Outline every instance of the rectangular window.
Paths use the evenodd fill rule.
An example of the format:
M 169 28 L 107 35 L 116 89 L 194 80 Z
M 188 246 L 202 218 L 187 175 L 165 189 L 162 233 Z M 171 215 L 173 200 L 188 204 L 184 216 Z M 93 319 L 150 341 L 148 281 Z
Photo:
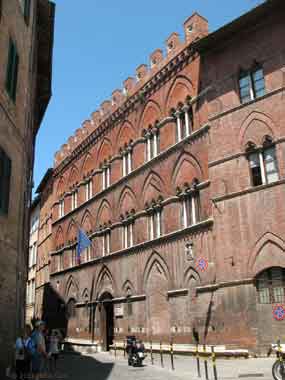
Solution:
M 85 185 L 85 197 L 86 201 L 90 200 L 92 197 L 92 180 L 89 180 Z
M 19 58 L 15 44 L 12 39 L 10 39 L 9 44 L 9 49 L 7 66 L 6 79 L 6 90 L 11 99 L 15 102 L 16 98 L 17 81 L 18 75 L 18 70 Z
M 132 170 L 132 152 L 130 151 L 128 151 L 123 153 L 123 176 L 125 176 L 129 174 Z
M 59 218 L 63 217 L 64 215 L 64 199 L 61 199 L 59 202 Z
M 11 170 L 11 162 L 10 158 L 9 158 L 1 147 L 0 148 L 0 214 L 8 215 L 9 206 L 10 192 Z
M 249 155 L 249 161 L 251 173 L 252 183 L 253 186 L 257 186 L 271 183 L 279 180 L 279 178 L 277 161 L 275 151 L 275 147 L 270 147 L 261 152 L 253 153 Z
M 73 190 L 71 197 L 72 197 L 71 202 L 71 206 L 72 210 L 76 209 L 78 204 L 78 192 L 76 189 L 74 192 Z
M 159 133 L 157 129 L 155 132 L 151 133 L 147 133 L 146 138 L 146 160 L 149 161 L 158 155 L 159 151 Z
M 107 187 L 111 186 L 110 185 L 110 182 L 111 170 L 109 165 L 108 167 L 104 167 L 102 172 L 102 185 L 104 191 Z
M 182 200 L 182 222 L 183 228 L 193 225 L 199 222 L 200 218 L 200 199 L 198 194 L 196 195 L 192 195 L 187 197 Z
M 133 223 L 128 223 L 130 224 L 123 225 L 122 232 L 122 247 L 125 249 L 129 247 L 133 246 Z
M 252 70 L 241 74 L 239 80 L 239 87 L 241 103 L 245 103 L 249 101 L 264 95 L 265 93 L 265 82 L 264 78 L 263 69 L 262 68 L 259 68 Z
M 272 147 L 265 150 L 264 149 L 263 155 L 265 170 L 266 177 L 267 183 L 271 183 L 277 181 L 279 178 L 278 172 L 277 161 L 274 147 Z
M 104 256 L 110 253 L 110 244 L 111 234 L 109 230 L 107 233 L 106 231 L 102 237 L 102 250 L 103 256 Z
M 149 238 L 150 240 L 155 239 L 161 236 L 162 234 L 162 216 L 161 209 L 157 210 L 154 210 L 154 212 L 148 216 L 148 224 Z

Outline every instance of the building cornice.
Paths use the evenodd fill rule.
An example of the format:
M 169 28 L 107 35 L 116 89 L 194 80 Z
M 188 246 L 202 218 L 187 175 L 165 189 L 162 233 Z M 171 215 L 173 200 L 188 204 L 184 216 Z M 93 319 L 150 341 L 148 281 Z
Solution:
M 130 113 L 134 110 L 137 105 L 141 105 L 141 94 L 143 93 L 145 103 L 152 94 L 160 88 L 167 80 L 171 79 L 173 74 L 175 75 L 185 67 L 185 65 L 189 64 L 191 57 L 193 62 L 197 57 L 193 48 L 193 42 L 184 48 L 163 67 L 157 72 L 141 87 L 132 95 L 126 99 L 122 105 L 103 120 L 99 126 L 68 155 L 54 170 L 54 177 L 57 177 L 64 169 L 67 166 L 77 157 L 88 150 L 91 146 L 95 144 L 102 134 L 103 134 L 112 127 L 126 119 Z

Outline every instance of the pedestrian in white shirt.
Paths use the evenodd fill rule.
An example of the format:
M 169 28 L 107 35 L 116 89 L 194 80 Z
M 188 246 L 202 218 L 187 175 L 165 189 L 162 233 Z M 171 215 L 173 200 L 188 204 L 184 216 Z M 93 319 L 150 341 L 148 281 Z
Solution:
M 50 335 L 49 353 L 51 364 L 50 366 L 51 370 L 52 373 L 55 374 L 57 369 L 57 362 L 59 354 L 59 344 L 60 340 L 58 334 L 56 330 L 53 330 L 51 336 Z

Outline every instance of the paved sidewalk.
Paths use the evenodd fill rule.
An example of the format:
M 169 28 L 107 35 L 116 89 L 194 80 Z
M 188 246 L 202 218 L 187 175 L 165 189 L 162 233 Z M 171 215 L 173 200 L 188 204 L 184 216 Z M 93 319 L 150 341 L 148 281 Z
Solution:
M 240 379 L 238 378 L 249 379 L 272 380 L 272 366 L 276 358 L 273 354 L 270 358 L 254 358 L 246 359 L 242 358 L 238 359 L 216 359 L 216 365 L 218 377 L 218 380 L 229 379 Z M 169 354 L 163 354 L 163 370 L 180 376 L 184 379 L 196 380 L 198 379 L 196 358 L 192 356 L 188 356 L 174 355 L 174 371 L 172 370 L 170 358 Z M 161 360 L 159 354 L 154 354 L 154 363 L 152 366 L 150 356 L 149 354 L 143 363 L 149 367 L 161 368 Z M 209 380 L 213 380 L 214 378 L 212 362 L 208 359 L 208 376 Z M 201 380 L 205 380 L 205 372 L 204 359 L 200 357 Z M 116 356 L 116 361 L 127 360 L 120 354 Z M 111 355 L 115 360 L 114 354 Z

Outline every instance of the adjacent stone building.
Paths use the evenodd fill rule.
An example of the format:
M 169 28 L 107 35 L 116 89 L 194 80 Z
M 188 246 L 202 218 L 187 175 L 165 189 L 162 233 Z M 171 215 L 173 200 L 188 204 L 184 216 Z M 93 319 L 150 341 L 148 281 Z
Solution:
M 175 344 L 194 343 L 196 338 L 201 342 L 260 350 L 285 333 L 284 322 L 275 320 L 272 312 L 277 304 L 284 304 L 285 272 L 285 215 L 284 200 L 285 166 L 284 144 L 285 107 L 284 86 L 285 50 L 280 42 L 285 39 L 284 0 L 268 1 L 213 33 L 208 33 L 208 21 L 196 13 L 184 22 L 185 41 L 173 32 L 166 41 L 166 56 L 159 48 L 150 55 L 150 67 L 141 64 L 136 71 L 136 79 L 130 77 L 124 83 L 124 91 L 114 90 L 111 100 L 106 100 L 56 154 L 53 172 L 52 247 L 50 254 L 50 285 L 58 299 L 57 314 L 61 321 L 68 319 L 67 327 L 59 321 L 57 327 L 66 328 L 67 338 L 74 342 L 94 343 L 107 350 L 114 340 L 119 343 L 129 334 L 153 341 L 174 339 Z M 79 227 L 92 239 L 92 247 L 85 250 L 78 261 L 77 236 Z
M 26 324 L 31 324 L 31 323 L 35 317 L 35 296 L 36 274 L 37 253 L 38 241 L 39 228 L 40 208 L 40 198 L 38 195 L 33 201 L 30 210 L 30 228 L 29 247 L 28 274 L 26 288 Z
M 51 95 L 51 60 L 53 40 L 54 10 L 53 4 L 46 0 L 1 0 L 0 5 L 0 156 L 0 321 L 0 379 L 4 377 L 5 368 L 13 362 L 14 354 L 13 349 L 16 336 L 25 322 L 25 303 L 29 240 L 29 210 L 32 184 L 35 138 Z

